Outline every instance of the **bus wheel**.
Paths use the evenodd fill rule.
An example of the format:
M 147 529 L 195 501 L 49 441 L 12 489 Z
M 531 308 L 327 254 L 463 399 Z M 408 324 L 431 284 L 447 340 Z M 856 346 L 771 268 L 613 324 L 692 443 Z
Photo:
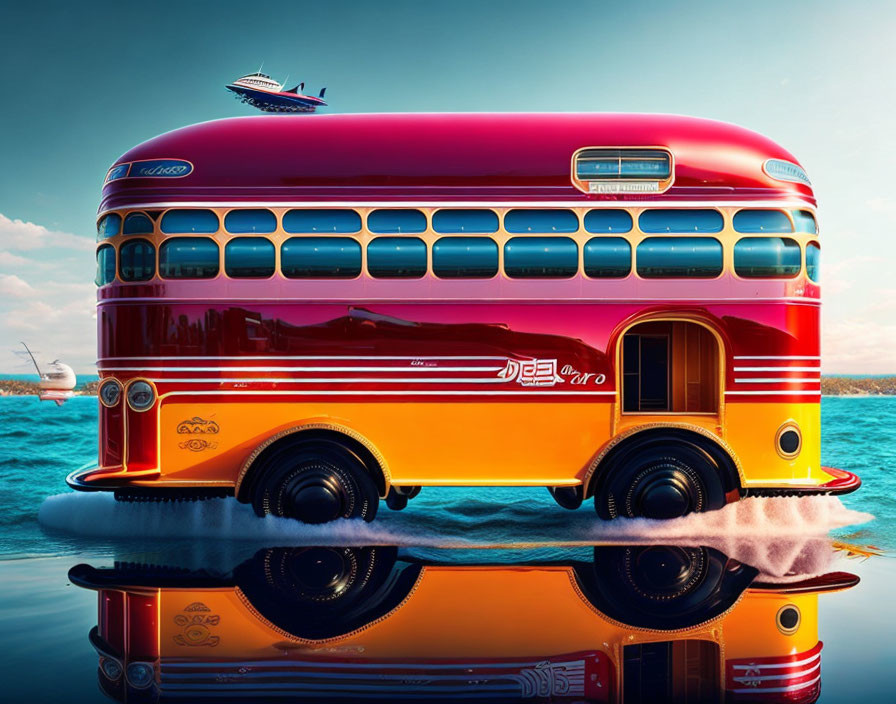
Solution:
M 725 471 L 720 464 L 726 461 L 710 441 L 701 439 L 689 442 L 663 435 L 656 435 L 628 447 L 608 458 L 608 466 L 601 468 L 602 479 L 595 492 L 595 509 L 602 519 L 611 519 L 616 517 L 666 519 L 676 518 L 691 513 L 721 509 L 727 501 L 722 477 Z
M 375 484 L 364 465 L 354 453 L 337 442 L 318 439 L 304 441 L 298 439 L 261 459 L 261 466 L 254 468 L 259 474 L 251 489 L 250 496 L 253 507 L 259 516 L 270 514 L 277 516 L 295 518 L 305 523 L 318 524 L 341 518 L 361 518 L 372 522 L 377 512 L 379 497 Z

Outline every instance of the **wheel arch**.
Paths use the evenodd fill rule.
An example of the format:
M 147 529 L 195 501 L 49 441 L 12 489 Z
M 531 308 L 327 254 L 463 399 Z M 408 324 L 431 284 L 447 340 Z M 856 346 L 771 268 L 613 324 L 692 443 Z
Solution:
M 257 447 L 244 462 L 237 477 L 234 489 L 235 496 L 241 501 L 246 501 L 246 497 L 256 473 L 254 469 L 258 464 L 259 459 L 270 449 L 295 440 L 300 437 L 311 439 L 317 438 L 339 442 L 357 455 L 368 470 L 373 479 L 381 499 L 386 496 L 391 485 L 391 477 L 386 460 L 371 441 L 353 429 L 340 424 L 328 422 L 310 422 L 299 425 L 288 427 L 269 437 Z
M 685 423 L 671 423 L 655 422 L 634 427 L 620 433 L 603 446 L 590 463 L 583 478 L 584 498 L 591 498 L 600 482 L 611 468 L 615 457 L 624 451 L 662 435 L 668 435 L 685 444 L 695 445 L 695 440 L 709 440 L 715 447 L 723 469 L 722 478 L 726 494 L 736 490 L 739 497 L 743 493 L 744 475 L 742 466 L 735 452 L 724 440 L 701 426 Z M 701 443 L 696 446 L 702 450 Z

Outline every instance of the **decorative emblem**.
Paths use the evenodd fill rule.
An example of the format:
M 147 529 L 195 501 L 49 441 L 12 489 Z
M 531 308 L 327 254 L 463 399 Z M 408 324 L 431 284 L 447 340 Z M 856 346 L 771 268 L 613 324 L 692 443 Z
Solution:
M 179 443 L 178 445 L 181 449 L 188 450 L 195 452 L 199 452 L 210 449 L 212 450 L 216 449 L 218 445 L 216 442 L 211 442 L 203 439 L 193 438 Z
M 116 164 L 107 172 L 105 183 L 126 178 L 180 178 L 189 175 L 193 170 L 193 165 L 189 161 L 176 159 L 156 159 Z
M 215 421 L 202 419 L 201 417 L 194 417 L 190 419 L 182 421 L 178 424 L 176 432 L 179 434 L 216 434 L 220 432 L 220 427 Z
M 174 642 L 179 645 L 193 647 L 216 647 L 220 641 L 220 637 L 212 633 L 211 628 L 220 624 L 220 616 L 210 613 L 210 608 L 200 602 L 194 602 L 183 609 L 184 613 L 178 614 L 174 617 L 174 623 L 182 629 L 180 633 L 173 636 Z
M 515 381 L 523 386 L 553 386 L 557 383 L 563 383 L 564 379 L 557 374 L 557 359 L 544 359 L 516 360 L 510 359 L 503 370 L 498 373 L 499 378 L 509 381 Z

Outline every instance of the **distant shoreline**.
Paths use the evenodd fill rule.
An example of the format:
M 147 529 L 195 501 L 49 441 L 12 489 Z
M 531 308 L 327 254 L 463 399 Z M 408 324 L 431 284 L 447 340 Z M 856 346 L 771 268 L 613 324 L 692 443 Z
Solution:
M 896 396 L 896 376 L 866 377 L 823 376 L 821 380 L 821 395 L 826 396 Z M 37 382 L 17 379 L 0 379 L 0 396 L 22 396 L 37 395 L 39 388 Z M 99 380 L 80 384 L 76 387 L 73 394 L 83 396 L 96 396 Z

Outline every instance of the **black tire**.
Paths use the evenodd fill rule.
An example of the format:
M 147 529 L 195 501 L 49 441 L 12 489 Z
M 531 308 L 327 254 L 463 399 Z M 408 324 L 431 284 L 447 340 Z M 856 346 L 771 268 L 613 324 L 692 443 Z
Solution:
M 732 474 L 736 477 L 736 469 L 727 454 L 712 441 L 694 433 L 670 431 L 637 436 L 610 453 L 601 464 L 594 497 L 596 511 L 601 518 L 607 520 L 617 517 L 671 519 L 695 512 L 702 512 L 722 508 L 726 502 L 726 481 L 730 482 Z
M 594 607 L 609 617 L 626 625 L 654 630 L 671 630 L 693 627 L 716 618 L 732 607 L 759 572 L 754 568 L 732 560 L 717 550 L 705 547 L 657 546 L 600 546 L 595 548 L 593 565 L 575 566 L 575 577 L 584 595 Z
M 393 610 L 410 594 L 422 571 L 422 566 L 399 562 L 397 547 L 298 547 L 263 549 L 234 570 L 234 580 L 256 611 L 278 628 L 297 638 L 316 640 L 339 637 L 363 627 Z
M 297 437 L 269 448 L 257 459 L 247 497 L 258 516 L 271 515 L 293 518 L 309 524 L 323 523 L 340 518 L 360 518 L 372 522 L 378 509 L 379 497 L 374 481 L 361 459 L 349 449 L 335 440 Z

